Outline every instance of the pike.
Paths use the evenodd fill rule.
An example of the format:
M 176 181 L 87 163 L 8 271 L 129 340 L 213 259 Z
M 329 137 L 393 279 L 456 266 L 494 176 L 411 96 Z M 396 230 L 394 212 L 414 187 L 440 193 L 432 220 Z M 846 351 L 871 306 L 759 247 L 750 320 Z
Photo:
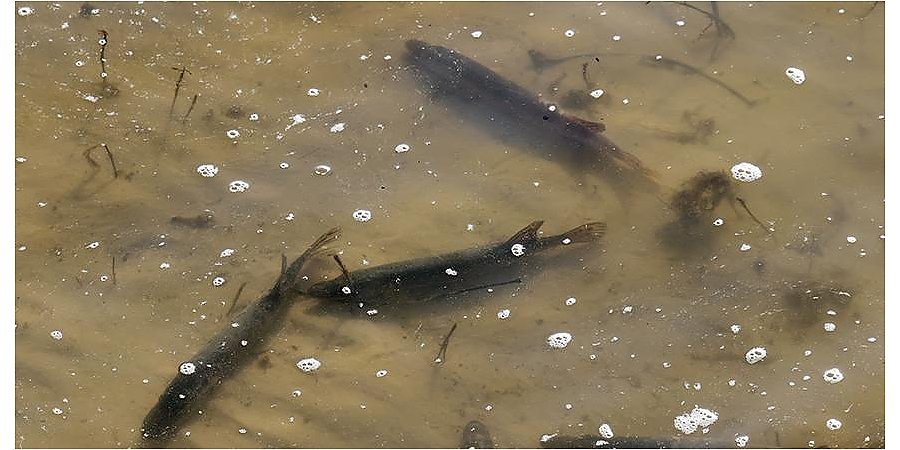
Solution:
M 698 449 L 705 448 L 727 448 L 734 445 L 694 439 L 666 439 L 628 436 L 607 438 L 597 435 L 591 435 L 569 436 L 555 434 L 543 436 L 540 440 L 541 448 L 562 449 L 589 448 L 594 449 L 667 449 L 690 448 Z
M 187 415 L 209 397 L 210 392 L 257 354 L 275 331 L 279 329 L 287 309 L 296 299 L 295 293 L 300 271 L 308 260 L 320 251 L 325 244 L 339 236 L 341 230 L 334 228 L 321 236 L 300 256 L 289 265 L 283 255 L 281 274 L 272 289 L 247 307 L 231 320 L 229 326 L 212 338 L 191 360 L 180 365 L 179 372 L 169 384 L 143 422 L 142 435 L 146 444 L 156 445 L 160 442 L 173 437 L 179 425 L 187 419 Z
M 392 263 L 360 270 L 352 273 L 342 267 L 342 277 L 314 284 L 304 292 L 310 296 L 347 302 L 375 305 L 388 305 L 397 301 L 410 300 L 422 302 L 470 291 L 476 286 L 485 287 L 508 284 L 519 280 L 484 285 L 484 277 L 496 277 L 506 271 L 527 265 L 531 256 L 550 249 L 577 243 L 587 243 L 597 241 L 605 234 L 606 224 L 601 222 L 586 223 L 564 233 L 547 237 L 539 237 L 538 232 L 544 221 L 534 221 L 506 241 L 440 255 Z
M 618 173 L 623 171 L 639 175 L 656 185 L 652 173 L 638 158 L 622 149 L 600 133 L 606 129 L 603 124 L 565 115 L 540 100 L 537 96 L 472 59 L 446 47 L 431 45 L 419 40 L 408 40 L 406 44 L 408 60 L 414 70 L 428 87 L 438 96 L 451 98 L 463 102 L 469 117 L 480 117 L 494 129 L 504 128 L 495 121 L 502 120 L 509 122 L 515 134 L 528 134 L 528 143 L 544 152 L 546 147 L 559 147 L 561 155 L 570 165 L 579 170 L 599 168 L 604 169 L 614 168 Z

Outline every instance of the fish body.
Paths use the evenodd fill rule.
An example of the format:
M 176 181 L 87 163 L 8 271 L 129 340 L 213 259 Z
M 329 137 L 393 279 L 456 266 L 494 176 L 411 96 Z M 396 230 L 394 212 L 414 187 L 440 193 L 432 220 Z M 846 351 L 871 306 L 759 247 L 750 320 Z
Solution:
M 467 117 L 483 121 L 493 130 L 503 133 L 502 138 L 516 138 L 529 143 L 531 147 L 546 153 L 548 146 L 558 150 L 557 156 L 571 167 L 581 170 L 598 167 L 602 168 L 629 169 L 646 177 L 652 174 L 636 157 L 624 151 L 600 133 L 605 129 L 604 125 L 565 115 L 540 100 L 537 96 L 472 59 L 446 47 L 431 45 L 419 40 L 406 41 L 408 61 L 419 77 L 436 96 L 454 98 L 470 113 Z
M 466 449 L 490 449 L 494 448 L 494 443 L 486 426 L 479 421 L 473 420 L 466 424 L 462 434 L 459 448 Z
M 229 322 L 228 326 L 214 337 L 190 360 L 180 365 L 179 372 L 169 384 L 143 422 L 142 435 L 146 444 L 157 444 L 173 437 L 179 426 L 201 403 L 209 398 L 209 393 L 225 379 L 258 354 L 271 335 L 280 328 L 286 310 L 297 298 L 294 287 L 300 270 L 306 261 L 327 242 L 337 237 L 339 232 L 336 228 L 321 237 L 288 267 L 283 269 L 281 275 L 273 288 L 260 298 L 249 305 Z
M 565 233 L 549 237 L 538 237 L 537 233 L 544 221 L 535 221 L 504 242 L 430 257 L 397 262 L 359 270 L 331 280 L 315 284 L 304 292 L 316 297 L 373 305 L 386 304 L 401 299 L 412 299 L 423 301 L 468 290 L 483 282 L 486 276 L 495 278 L 501 274 L 526 264 L 530 257 L 544 250 L 569 244 L 595 241 L 605 233 L 606 225 L 600 222 L 587 223 Z

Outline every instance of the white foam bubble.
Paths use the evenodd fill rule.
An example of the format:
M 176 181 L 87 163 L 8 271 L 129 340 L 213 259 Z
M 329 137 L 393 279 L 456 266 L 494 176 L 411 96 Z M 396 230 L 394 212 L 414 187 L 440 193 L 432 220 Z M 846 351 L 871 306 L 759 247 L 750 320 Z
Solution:
M 231 129 L 227 131 L 226 132 L 226 136 L 231 139 L 235 139 L 237 138 L 241 135 L 239 131 L 235 129 Z
M 737 180 L 744 182 L 753 182 L 762 177 L 763 173 L 759 167 L 749 162 L 741 162 L 731 167 L 731 175 Z
M 194 363 L 190 362 L 183 362 L 179 367 L 179 372 L 185 375 L 192 375 L 196 370 L 196 366 Z
M 823 374 L 823 380 L 831 384 L 835 384 L 840 382 L 845 378 L 841 371 L 837 368 L 832 368 L 827 370 Z
M 218 167 L 213 164 L 201 164 L 196 168 L 196 172 L 202 176 L 207 178 L 214 177 L 219 171 Z
M 396 146 L 395 147 L 394 151 L 397 153 L 404 153 L 409 151 L 411 147 L 407 144 L 403 143 L 401 143 Z
M 305 358 L 297 362 L 297 367 L 304 372 L 308 373 L 315 371 L 321 367 L 321 362 L 314 358 Z
M 806 79 L 805 72 L 801 69 L 793 67 L 788 67 L 785 71 L 786 76 L 797 85 L 800 85 L 804 83 Z
M 483 35 L 483 32 L 478 30 L 474 31 L 469 34 L 474 38 L 478 39 L 479 38 Z
M 18 15 L 22 16 L 23 17 L 31 15 L 35 12 L 33 8 L 29 6 L 21 6 L 23 7 L 19 7 L 17 11 Z
M 597 89 L 593 90 L 588 94 L 592 97 L 596 99 L 599 98 L 604 95 L 605 91 L 602 89 Z
M 311 88 L 307 90 L 307 95 L 312 97 L 319 96 L 321 92 L 319 89 L 315 88 Z
M 746 361 L 750 364 L 755 364 L 765 359 L 767 355 L 767 350 L 763 347 L 754 347 L 747 352 L 745 356 Z
M 212 285 L 216 287 L 222 286 L 225 282 L 225 278 L 221 277 L 215 277 L 212 281 Z
M 358 209 L 352 213 L 352 217 L 359 222 L 366 222 L 372 219 L 372 213 L 370 210 L 362 209 Z
M 346 123 L 341 122 L 334 125 L 330 128 L 330 132 L 333 133 L 339 133 L 345 130 L 346 128 Z
M 242 193 L 249 189 L 250 185 L 248 182 L 241 180 L 235 180 L 230 183 L 228 188 L 230 192 L 235 193 Z
M 320 176 L 324 176 L 328 175 L 332 172 L 332 168 L 327 165 L 322 164 L 315 166 L 314 171 L 315 174 Z
M 510 250 L 513 255 L 517 257 L 523 256 L 525 253 L 525 247 L 523 244 L 517 243 L 511 246 Z
M 826 420 L 826 427 L 830 430 L 834 431 L 839 429 L 842 427 L 842 423 L 840 420 L 833 418 Z
M 504 310 L 500 310 L 497 314 L 498 319 L 502 320 L 506 319 L 510 316 L 510 312 L 511 313 L 509 309 L 502 309 Z
M 62 331 L 58 330 L 54 330 L 50 332 L 50 336 L 55 340 L 59 340 L 63 339 L 63 335 Z
M 600 426 L 598 430 L 600 435 L 600 436 L 604 438 L 605 439 L 610 439 L 614 437 L 614 434 L 612 430 L 610 425 L 609 425 L 605 423 L 601 425 Z
M 570 343 L 572 339 L 572 334 L 565 332 L 560 332 L 550 335 L 547 339 L 547 343 L 550 347 L 559 349 L 564 348 Z
M 740 435 L 735 438 L 735 442 L 738 447 L 740 448 L 744 448 L 749 442 L 749 436 L 745 435 Z

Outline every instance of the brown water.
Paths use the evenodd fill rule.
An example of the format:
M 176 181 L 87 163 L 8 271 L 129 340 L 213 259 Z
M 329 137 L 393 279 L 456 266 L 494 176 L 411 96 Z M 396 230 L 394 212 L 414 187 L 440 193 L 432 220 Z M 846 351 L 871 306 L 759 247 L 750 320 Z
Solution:
M 292 259 L 332 225 L 345 230 L 336 244 L 350 270 L 503 240 L 532 220 L 544 219 L 547 233 L 561 232 L 586 221 L 604 220 L 610 230 L 599 247 L 566 250 L 538 260 L 523 283 L 465 295 L 399 314 L 322 314 L 316 300 L 299 300 L 263 355 L 216 390 L 199 418 L 183 426 L 174 445 L 192 447 L 453 447 L 471 418 L 485 422 L 500 447 L 535 447 L 541 434 L 593 434 L 606 422 L 618 436 L 679 437 L 672 420 L 698 406 L 718 412 L 718 422 L 689 436 L 735 446 L 735 436 L 749 435 L 751 446 L 875 447 L 884 443 L 884 6 L 867 3 L 724 3 L 719 10 L 736 35 L 715 47 L 715 28 L 698 12 L 669 3 L 388 4 L 100 3 L 80 16 L 80 3 L 32 3 L 32 14 L 16 15 L 16 301 L 16 446 L 25 447 L 121 447 L 137 445 L 141 422 L 181 364 L 229 322 L 225 312 L 242 282 L 241 305 L 266 292 L 277 276 L 282 252 Z M 581 118 L 605 121 L 608 136 L 659 174 L 661 193 L 617 194 L 601 176 L 581 176 L 518 143 L 499 140 L 491 128 L 429 93 L 406 67 L 404 42 L 410 38 L 451 47 Z M 657 233 L 675 215 L 666 206 L 671 190 L 701 170 L 727 170 L 744 160 L 762 167 L 763 178 L 735 185 L 756 216 L 776 229 L 768 234 L 727 200 L 702 221 L 700 241 Z M 638 57 L 659 54 L 688 63 L 759 103 L 751 108 L 704 77 L 642 65 Z M 601 63 L 584 56 L 535 72 L 527 52 L 534 48 L 551 58 L 602 52 Z M 195 216 L 210 210 L 214 226 L 197 229 L 171 224 L 172 216 Z M 101 148 L 90 153 L 100 166 L 92 169 L 81 152 L 100 142 L 108 144 L 117 164 L 116 179 Z M 713 135 L 685 143 L 674 138 L 711 118 Z M 100 82 L 98 31 L 107 30 L 107 86 Z M 444 364 L 433 364 L 441 339 L 457 323 Z M 557 331 L 574 335 L 566 349 L 551 349 L 545 339 Z M 326 257 L 308 274 L 315 280 L 338 275 Z M 743 355 L 756 345 L 766 347 L 767 359 L 750 366 Z M 323 362 L 317 373 L 302 373 L 294 364 L 310 356 Z M 789 66 L 805 69 L 807 80 L 796 86 L 784 73 Z M 823 373 L 834 366 L 846 377 L 838 384 L 825 383 Z M 182 65 L 188 68 L 170 119 L 175 83 Z M 826 286 L 819 301 L 806 299 L 805 286 Z M 215 178 L 197 175 L 201 163 L 219 167 Z M 251 184 L 245 193 L 228 192 L 234 179 Z M 372 210 L 370 222 L 354 221 L 356 209 Z M 190 117 L 182 121 L 193 94 L 201 95 Z M 327 177 L 313 174 L 320 163 L 333 168 Z M 800 245 L 803 236 L 816 239 L 817 249 Z M 832 417 L 844 423 L 838 431 L 825 427 Z M 587 95 L 597 87 L 606 91 L 598 100 Z

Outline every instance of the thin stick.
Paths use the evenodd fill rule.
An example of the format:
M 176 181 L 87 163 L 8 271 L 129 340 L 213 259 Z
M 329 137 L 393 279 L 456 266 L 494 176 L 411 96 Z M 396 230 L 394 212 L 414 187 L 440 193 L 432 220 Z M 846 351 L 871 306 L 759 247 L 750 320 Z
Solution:
M 108 35 L 107 31 L 103 30 L 98 30 L 101 36 L 99 40 L 100 48 L 101 73 L 100 75 L 105 83 L 108 74 L 106 70 L 106 66 L 105 49 L 108 42 Z
M 741 205 L 753 220 L 768 232 L 773 232 L 774 230 L 773 228 L 765 226 L 749 209 L 745 201 L 741 197 L 736 197 L 736 199 Z
M 90 165 L 95 168 L 99 168 L 99 164 L 91 157 L 91 151 L 98 147 L 102 146 L 105 150 L 113 170 L 114 178 L 118 178 L 118 173 L 112 153 L 108 146 L 104 143 L 100 143 L 88 148 L 84 150 L 83 154 Z
M 438 353 L 434 360 L 434 363 L 441 364 L 446 361 L 447 349 L 449 344 L 449 340 L 457 327 L 457 323 L 454 323 L 448 333 L 443 340 Z
M 230 317 L 237 304 L 238 299 L 247 283 L 248 282 L 243 282 L 239 287 L 233 299 L 230 307 L 226 313 L 225 316 L 226 318 Z
M 183 117 L 182 119 L 182 123 L 185 123 L 190 113 L 192 112 L 200 94 L 195 94 L 192 99 L 192 101 L 187 111 Z
M 511 284 L 517 284 L 522 282 L 521 278 L 516 278 L 516 279 L 494 283 L 491 283 L 468 288 L 444 294 L 440 294 L 428 299 L 432 299 L 442 297 L 447 297 L 460 294 L 482 289 L 487 289 L 495 287 L 503 286 Z
M 180 69 L 176 67 L 171 68 L 174 70 L 179 70 L 180 72 L 179 76 L 176 82 L 174 96 L 170 108 L 170 117 L 172 116 L 182 82 L 184 78 L 185 73 L 192 73 L 183 66 Z
M 111 274 L 113 285 L 116 285 L 116 272 L 115 267 L 116 259 L 114 254 L 112 257 L 112 265 Z

